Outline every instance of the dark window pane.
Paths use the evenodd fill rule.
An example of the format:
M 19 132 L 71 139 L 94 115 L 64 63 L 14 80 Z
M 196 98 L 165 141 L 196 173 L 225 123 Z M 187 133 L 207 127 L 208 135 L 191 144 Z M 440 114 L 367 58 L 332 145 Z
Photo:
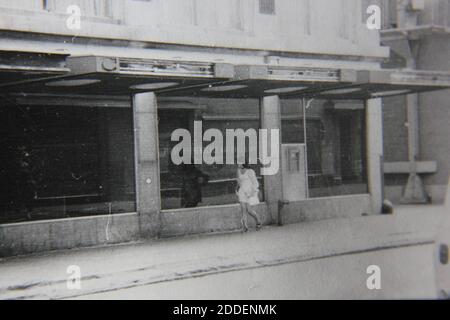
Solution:
M 282 128 L 281 132 L 282 136 L 282 143 L 285 144 L 300 143 L 304 143 L 304 128 L 303 121 L 302 117 L 294 120 L 282 120 Z
M 362 194 L 368 192 L 366 170 L 365 123 L 364 103 L 352 102 L 347 106 L 345 101 L 337 102 L 336 103 L 318 100 L 313 102 L 307 111 L 307 137 L 309 193 L 311 197 L 320 197 L 353 194 Z
M 275 13 L 275 0 L 259 0 L 259 10 L 261 14 L 265 14 L 274 15 Z
M 236 188 L 236 180 L 237 164 L 226 164 L 226 129 L 240 129 L 245 130 L 252 129 L 258 132 L 260 126 L 258 101 L 230 99 L 197 99 L 189 103 L 190 106 L 195 105 L 206 107 L 206 109 L 170 109 L 170 103 L 167 108 L 158 110 L 159 118 L 159 137 L 161 169 L 161 194 L 162 210 L 195 207 L 222 205 L 239 203 L 235 192 Z M 215 164 L 209 165 L 204 163 L 195 165 L 176 165 L 172 160 L 171 155 L 172 149 L 180 142 L 171 142 L 171 136 L 175 129 L 185 129 L 189 131 L 192 138 L 192 149 L 194 136 L 194 121 L 200 121 L 202 125 L 202 134 L 211 129 L 219 130 L 223 137 L 223 164 Z M 257 164 L 252 167 L 258 177 L 262 199 L 263 182 L 260 174 L 260 168 Z M 246 144 L 246 158 L 251 147 L 247 139 Z M 202 142 L 203 151 L 211 142 Z
M 0 145 L 4 151 L 2 160 L 0 185 L 2 190 L 0 222 L 4 223 L 28 220 L 39 220 L 127 212 L 135 212 L 134 152 L 132 113 L 131 108 L 43 107 L 10 106 L 1 110 L 0 120 L 3 130 Z

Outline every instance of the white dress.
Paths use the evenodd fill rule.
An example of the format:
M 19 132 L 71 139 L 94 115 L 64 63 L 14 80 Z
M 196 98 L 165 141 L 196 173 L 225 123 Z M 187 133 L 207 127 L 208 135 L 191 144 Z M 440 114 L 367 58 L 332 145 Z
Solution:
M 246 169 L 242 175 L 240 170 L 238 170 L 238 181 L 239 185 L 238 196 L 240 203 L 252 203 L 251 198 L 258 198 L 259 188 L 259 184 L 255 172 L 251 169 Z

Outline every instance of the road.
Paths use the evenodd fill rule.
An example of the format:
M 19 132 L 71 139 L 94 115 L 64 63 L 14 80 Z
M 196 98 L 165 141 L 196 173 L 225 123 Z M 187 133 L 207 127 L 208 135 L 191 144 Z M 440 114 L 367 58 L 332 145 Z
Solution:
M 419 246 L 332 257 L 304 262 L 288 263 L 270 267 L 255 268 L 222 273 L 180 280 L 167 281 L 155 284 L 139 286 L 91 295 L 83 295 L 75 299 L 122 300 L 132 299 L 143 300 L 207 300 L 211 299 L 228 300 L 240 299 L 249 300 L 335 299 L 368 299 L 433 298 L 435 288 L 428 275 L 434 272 L 429 262 L 429 246 Z M 366 284 L 368 276 L 367 267 L 375 263 L 381 267 L 381 290 L 369 290 Z M 417 272 L 417 266 L 407 261 L 422 261 L 422 270 L 413 279 L 408 276 Z M 399 271 L 399 265 L 403 265 L 404 270 Z

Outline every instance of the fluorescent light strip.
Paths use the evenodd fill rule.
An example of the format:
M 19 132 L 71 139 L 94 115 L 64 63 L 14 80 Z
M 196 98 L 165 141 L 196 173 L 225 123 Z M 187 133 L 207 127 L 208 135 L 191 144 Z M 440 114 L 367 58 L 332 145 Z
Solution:
M 270 93 L 276 94 L 289 93 L 303 90 L 307 89 L 307 87 L 301 86 L 298 87 L 287 87 L 271 89 L 266 90 L 263 92 L 267 93 L 272 94 Z
M 212 86 L 207 88 L 202 89 L 203 92 L 222 92 L 233 91 L 243 89 L 248 87 L 245 85 L 228 85 L 226 86 L 215 86 L 217 87 Z
M 139 90 L 155 90 L 167 88 L 172 87 L 179 85 L 179 83 L 175 82 L 160 82 L 158 83 L 147 83 L 130 86 L 130 89 Z
M 101 80 L 95 79 L 77 79 L 73 80 L 63 80 L 51 82 L 46 83 L 45 85 L 49 87 L 71 87 L 84 86 L 94 84 L 101 82 Z

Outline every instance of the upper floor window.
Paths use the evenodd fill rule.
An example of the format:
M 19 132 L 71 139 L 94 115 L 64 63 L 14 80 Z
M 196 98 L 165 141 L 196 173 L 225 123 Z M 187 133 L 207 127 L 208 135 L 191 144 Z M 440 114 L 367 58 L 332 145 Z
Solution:
M 259 0 L 259 12 L 262 14 L 275 15 L 275 0 Z
M 66 13 L 68 7 L 73 5 L 77 5 L 81 10 L 82 16 L 91 17 L 98 17 L 113 18 L 112 0 L 43 0 L 43 8 L 46 10 L 59 13 Z

